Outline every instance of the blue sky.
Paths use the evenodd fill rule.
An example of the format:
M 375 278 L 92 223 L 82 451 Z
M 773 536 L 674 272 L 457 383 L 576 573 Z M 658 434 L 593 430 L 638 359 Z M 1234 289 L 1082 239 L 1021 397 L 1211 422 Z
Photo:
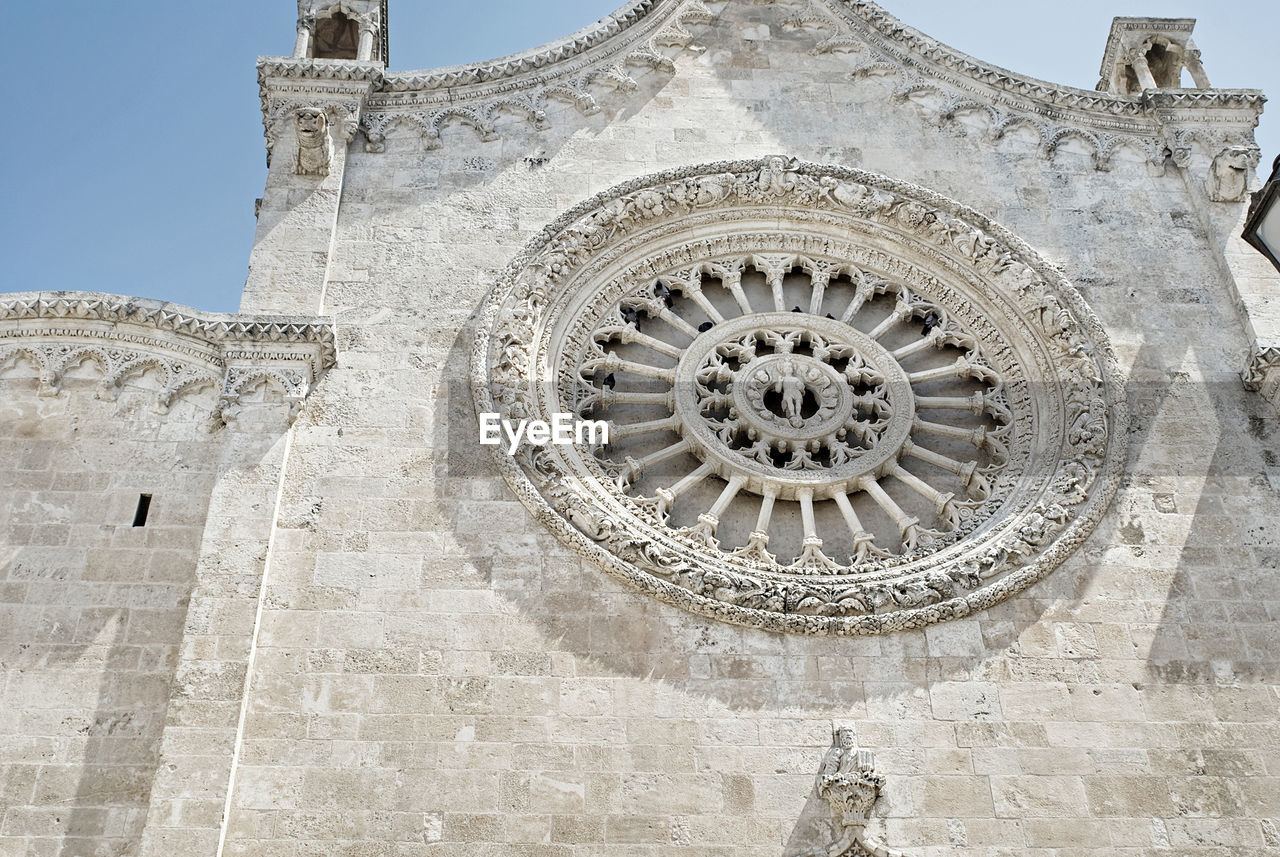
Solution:
M 220 0 L 213 15 L 208 4 L 185 0 L 153 0 L 122 7 L 93 0 L 8 5 L 11 37 L 0 59 L 9 132 L 0 139 L 0 222 L 6 273 L 0 291 L 85 290 L 161 298 L 211 311 L 236 310 L 253 234 L 253 205 L 266 176 L 254 62 L 257 56 L 291 52 L 297 8 L 293 0 Z M 1051 81 L 1093 89 L 1110 20 L 1115 14 L 1199 18 L 1194 36 L 1215 86 L 1256 87 L 1280 97 L 1280 3 L 1077 1 L 1067 4 L 1030 4 L 1008 0 L 962 3 L 933 0 L 884 0 L 883 5 L 910 25 L 983 60 Z M 615 10 L 623 0 L 474 0 L 468 4 L 438 0 L 391 0 L 391 56 L 393 69 L 424 68 L 493 58 L 557 39 Z M 1266 169 L 1280 150 L 1280 119 L 1265 114 L 1258 133 Z

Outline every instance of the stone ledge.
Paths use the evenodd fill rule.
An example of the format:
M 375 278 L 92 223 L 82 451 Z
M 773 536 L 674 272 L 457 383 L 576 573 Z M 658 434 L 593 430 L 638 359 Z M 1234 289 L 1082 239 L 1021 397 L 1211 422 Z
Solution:
M 94 360 L 103 372 L 98 396 L 112 399 L 126 379 L 149 370 L 159 371 L 164 381 L 155 408 L 164 414 L 174 399 L 211 385 L 219 389 L 218 405 L 212 416 L 215 427 L 233 422 L 242 394 L 264 382 L 277 388 L 289 404 L 291 421 L 317 381 L 337 360 L 333 324 L 326 318 L 202 313 L 184 306 L 148 299 L 87 292 L 29 292 L 0 296 L 0 369 L 25 357 L 37 367 L 41 396 L 58 396 L 65 372 L 87 360 Z

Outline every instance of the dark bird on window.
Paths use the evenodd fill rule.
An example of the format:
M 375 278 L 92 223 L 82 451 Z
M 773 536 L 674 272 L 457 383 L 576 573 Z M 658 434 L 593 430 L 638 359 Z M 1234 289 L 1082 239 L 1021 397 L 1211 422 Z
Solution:
M 935 312 L 931 310 L 925 316 L 923 320 L 923 325 L 921 335 L 928 336 L 941 322 L 941 317 Z
M 827 319 L 835 320 L 835 316 L 830 313 L 827 313 L 826 316 Z
M 799 305 L 793 307 L 792 312 L 798 313 L 803 311 Z
M 670 289 L 666 284 L 659 282 L 654 286 L 654 295 L 664 300 L 663 301 L 669 309 L 673 304 L 672 294 Z
M 624 322 L 624 323 L 636 325 L 638 329 L 639 314 L 637 310 L 632 307 L 625 306 L 620 309 L 620 314 Z
M 699 325 L 697 329 L 699 332 L 704 333 L 710 330 L 715 324 L 711 321 L 706 321 Z
M 603 380 L 603 386 L 613 389 L 616 384 L 616 379 L 614 374 L 610 372 Z

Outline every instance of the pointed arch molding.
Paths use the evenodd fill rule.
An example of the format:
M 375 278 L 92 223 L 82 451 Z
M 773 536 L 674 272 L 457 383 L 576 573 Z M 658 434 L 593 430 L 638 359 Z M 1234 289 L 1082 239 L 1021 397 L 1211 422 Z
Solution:
M 893 77 L 895 99 L 917 101 L 941 123 L 973 113 L 985 117 L 986 133 L 997 140 L 1019 124 L 1035 131 L 1045 157 L 1052 157 L 1065 139 L 1073 138 L 1090 148 L 1097 169 L 1109 169 L 1114 151 L 1130 145 L 1161 168 L 1170 156 L 1179 167 L 1187 165 L 1191 144 L 1199 143 L 1209 158 L 1231 145 L 1253 146 L 1252 132 L 1265 99 L 1258 90 L 1196 89 L 1151 90 L 1139 95 L 1120 95 L 1056 85 L 990 65 L 951 48 L 906 25 L 874 3 L 861 0 L 755 0 L 776 10 L 779 30 L 814 32 L 814 53 L 847 54 L 850 79 Z M 555 101 L 571 104 L 586 116 L 599 110 L 598 99 L 609 92 L 625 93 L 637 88 L 636 76 L 644 72 L 672 73 L 679 52 L 696 48 L 697 26 L 713 21 L 726 0 L 635 0 L 601 21 L 555 43 L 490 62 L 421 71 L 389 72 L 378 64 L 266 57 L 258 65 L 268 148 L 274 146 L 281 117 L 308 100 L 342 100 L 348 140 L 359 126 L 370 152 L 383 151 L 387 132 L 399 123 L 418 131 L 430 149 L 441 146 L 441 129 L 452 122 L 470 127 L 482 142 L 502 135 L 502 116 L 518 117 L 536 131 L 549 126 L 548 104 Z
M 820 634 L 867 634 L 926 625 L 988 607 L 1046 575 L 1072 552 L 1099 520 L 1123 471 L 1127 416 L 1119 373 L 1104 331 L 1073 287 L 1028 245 L 979 213 L 927 190 L 865 171 L 772 158 L 687 167 L 635 180 L 587 200 L 550 225 L 515 258 L 486 301 L 472 359 L 476 412 L 516 421 L 567 412 L 608 421 L 623 446 L 527 445 L 497 452 L 498 463 L 517 495 L 562 540 L 625 582 L 670 603 L 727 621 L 771 630 Z M 668 439 L 632 453 L 629 438 L 663 433 Z M 742 287 L 749 277 L 773 290 L 749 296 Z M 768 397 L 791 385 L 794 408 Z M 796 544 L 790 555 L 769 543 L 781 535 Z M 701 490 L 709 509 L 680 499 Z
M 128 380 L 141 371 L 158 371 L 161 385 L 156 394 L 155 410 L 164 414 L 175 400 L 209 387 L 218 392 L 218 405 L 210 416 L 213 425 L 233 423 L 241 395 L 263 381 L 281 391 L 293 417 L 322 373 L 335 363 L 334 327 L 324 319 L 204 314 L 188 308 L 153 300 L 80 292 L 44 292 L 7 295 L 0 299 L 0 373 L 23 360 L 36 370 L 41 396 L 58 396 L 65 372 L 91 359 L 101 368 L 98 396 L 112 400 Z

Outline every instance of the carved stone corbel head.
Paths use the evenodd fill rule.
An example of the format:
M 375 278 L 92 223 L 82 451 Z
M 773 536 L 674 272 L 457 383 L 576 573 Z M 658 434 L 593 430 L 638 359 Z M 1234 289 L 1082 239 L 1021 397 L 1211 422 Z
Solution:
M 329 175 L 333 152 L 332 142 L 329 133 L 328 117 L 323 109 L 316 107 L 304 107 L 296 110 L 294 114 L 295 127 L 298 145 L 297 174 L 304 176 L 325 176 Z
M 1232 145 L 1222 150 L 1214 159 L 1211 166 L 1209 180 L 1210 199 L 1219 202 L 1240 202 L 1246 197 L 1249 172 L 1258 162 L 1260 155 L 1258 147 Z

